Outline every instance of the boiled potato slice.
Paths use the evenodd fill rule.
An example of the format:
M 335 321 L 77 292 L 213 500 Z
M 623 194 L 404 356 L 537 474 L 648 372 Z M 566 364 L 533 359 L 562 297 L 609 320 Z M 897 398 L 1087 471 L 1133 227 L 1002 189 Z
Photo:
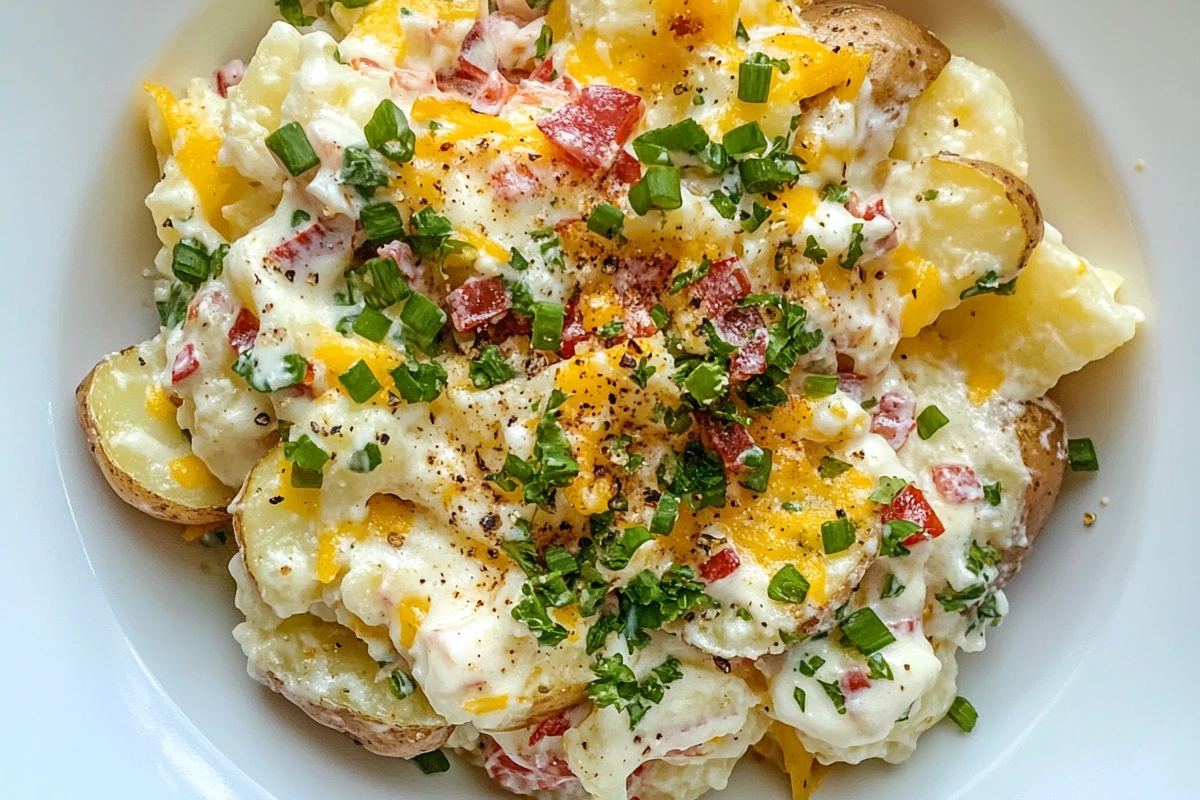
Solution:
M 888 255 L 893 263 L 889 271 L 899 282 L 901 336 L 912 336 L 937 319 L 942 312 L 959 305 L 960 295 L 988 275 L 1002 284 L 1017 276 L 1043 236 L 1043 219 L 1034 193 L 1020 178 L 996 165 L 943 153 L 912 165 L 896 164 L 887 182 L 884 195 L 899 201 L 895 211 L 902 236 L 902 244 Z
M 896 136 L 892 157 L 904 161 L 914 161 L 943 152 L 952 152 L 967 158 L 993 163 L 1024 179 L 1028 171 L 1028 158 L 1022 121 L 1008 87 L 994 72 L 959 56 L 955 56 L 928 89 L 911 103 L 907 120 Z
M 432 709 L 420 689 L 402 678 L 394 690 L 390 671 L 372 659 L 366 647 L 349 629 L 305 613 L 280 620 L 254 596 L 255 590 L 246 577 L 239 558 L 230 567 L 239 585 L 237 602 L 248 618 L 233 631 L 248 660 L 248 674 L 288 699 L 316 721 L 345 734 L 374 753 L 407 759 L 443 745 L 453 729 Z M 411 692 L 401 698 L 398 688 Z
M 873 101 L 887 113 L 898 116 L 909 102 L 921 94 L 938 76 L 951 58 L 951 52 L 932 33 L 916 23 L 888 9 L 868 4 L 841 2 L 822 2 L 809 6 L 800 13 L 801 20 L 813 30 L 816 39 L 833 48 L 850 48 L 871 53 L 872 59 L 867 75 L 871 83 Z
M 968 383 L 976 394 L 982 396 L 995 392 L 1008 399 L 1025 400 L 1039 397 L 1055 385 L 1061 377 L 1107 355 L 1130 339 L 1143 316 L 1138 309 L 1118 302 L 1114 295 L 1121 282 L 1117 275 L 1094 267 L 1064 245 L 1058 231 L 1051 227 L 1020 277 L 1013 296 L 982 295 L 965 301 L 961 307 L 941 317 L 935 326 L 917 339 L 923 347 L 952 350 L 966 370 Z
M 1024 537 L 1017 537 L 1013 545 L 1004 549 L 996 583 L 1001 587 L 1015 577 L 1049 517 L 1061 486 L 1066 464 L 1066 449 L 1065 428 L 1061 410 L 1051 400 L 1028 401 L 1016 421 L 1016 432 L 1023 460 L 1031 479 L 1023 492 L 1019 526 L 1024 530 Z
M 162 339 L 158 337 L 104 359 L 87 375 L 76 391 L 77 417 L 91 452 L 107 481 L 124 501 L 155 518 L 187 525 L 200 525 L 227 520 L 226 508 L 235 491 L 213 477 L 202 461 L 194 453 L 176 421 L 176 410 L 158 381 L 166 366 Z

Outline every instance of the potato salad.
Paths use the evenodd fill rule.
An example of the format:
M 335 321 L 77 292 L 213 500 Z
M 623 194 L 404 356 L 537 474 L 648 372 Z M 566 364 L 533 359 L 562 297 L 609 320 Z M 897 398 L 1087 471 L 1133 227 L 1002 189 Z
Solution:
M 1022 119 L 998 76 L 952 53 L 927 29 L 876 5 L 748 0 L 284 0 L 256 51 L 184 86 L 144 86 L 161 177 L 146 201 L 162 243 L 152 285 L 160 330 L 150 341 L 104 360 L 79 389 L 79 419 L 103 473 L 125 500 L 200 537 L 231 534 L 240 623 L 234 632 L 255 678 L 378 754 L 413 759 L 425 773 L 443 772 L 456 752 L 509 792 L 559 800 L 688 800 L 725 784 L 736 762 L 754 748 L 790 774 L 795 800 L 809 797 L 827 763 L 907 759 L 922 733 L 945 717 L 967 733 L 991 712 L 956 694 L 957 654 L 978 651 L 1011 608 L 1007 588 L 1048 517 L 1065 470 L 1099 466 L 1090 439 L 1070 439 L 1049 391 L 1061 377 L 1129 341 L 1142 314 L 1114 299 L 1121 279 L 1075 254 L 1046 220 L 1030 186 Z

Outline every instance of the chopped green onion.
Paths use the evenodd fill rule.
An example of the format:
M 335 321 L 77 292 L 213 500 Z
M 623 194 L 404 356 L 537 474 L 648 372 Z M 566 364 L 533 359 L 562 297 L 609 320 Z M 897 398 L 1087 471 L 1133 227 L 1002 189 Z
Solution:
M 531 339 L 531 345 L 533 349 L 556 352 L 560 351 L 562 340 L 562 334 L 565 322 L 565 310 L 560 304 L 549 302 L 534 302 L 533 307 L 533 319 Z
M 417 755 L 412 759 L 425 775 L 441 773 L 448 771 L 450 767 L 448 759 L 441 749 L 439 749 Z
M 823 264 L 828 255 L 827 251 L 821 247 L 815 236 L 810 234 L 807 238 L 805 248 L 803 255 L 818 265 Z
M 805 377 L 804 386 L 804 391 L 807 398 L 812 399 L 818 399 L 830 396 L 836 393 L 838 386 L 838 375 L 810 375 Z
M 868 657 L 867 661 L 869 669 L 869 678 L 875 680 L 886 680 L 890 681 L 894 680 L 894 675 L 891 666 L 881 654 L 876 653 Z
M 904 541 L 914 534 L 923 530 L 922 526 L 907 520 L 896 519 L 884 524 L 882 531 L 880 550 L 880 555 L 888 557 L 900 557 L 909 555 L 910 551 L 903 545 Z
M 953 722 L 964 732 L 969 733 L 975 728 L 978 718 L 978 712 L 967 699 L 956 695 L 947 713 L 947 717 Z
M 922 196 L 925 201 L 932 201 L 936 199 L 939 195 L 939 191 L 935 189 L 930 189 L 923 192 Z
M 473 360 L 469 367 L 469 375 L 474 386 L 479 389 L 488 389 L 505 382 L 517 376 L 517 372 L 507 361 L 497 346 L 492 343 L 483 348 L 479 357 Z
M 595 208 L 588 218 L 586 223 L 589 230 L 608 239 L 613 239 L 621 234 L 625 221 L 624 215 L 620 209 L 607 203 L 602 203 Z
M 370 306 L 366 306 L 355 318 L 352 329 L 355 333 L 373 342 L 379 342 L 383 340 L 391 328 L 392 320 L 380 311 Z
M 553 44 L 553 30 L 549 25 L 543 24 L 536 42 L 535 48 L 535 56 L 539 61 L 545 58 Z
M 1091 438 L 1081 438 L 1079 439 L 1069 439 L 1067 443 L 1067 453 L 1069 465 L 1072 471 L 1081 472 L 1091 472 L 1098 471 L 1099 467 L 1097 454 Z
M 369 145 L 394 163 L 403 164 L 412 160 L 415 149 L 415 134 L 410 128 L 403 111 L 390 99 L 385 98 L 376 109 L 364 130 Z
M 729 155 L 735 157 L 747 154 L 759 154 L 765 150 L 768 143 L 758 123 L 753 121 L 729 130 L 722 139 L 722 144 Z
M 509 264 L 515 271 L 525 271 L 529 266 L 529 261 L 514 247 L 510 249 L 510 259 Z
M 385 309 L 411 295 L 411 290 L 396 261 L 389 257 L 371 258 L 361 266 L 347 273 L 348 284 L 358 289 L 367 305 L 379 310 Z
M 997 273 L 993 270 L 989 270 L 970 287 L 960 293 L 960 299 L 964 300 L 978 295 L 992 293 L 1003 296 L 1010 296 L 1014 294 L 1017 280 L 1016 276 L 1008 282 L 1001 283 Z
M 360 220 L 363 225 L 364 232 L 369 240 L 379 242 L 389 242 L 399 238 L 403 235 L 403 221 L 398 209 L 391 202 L 383 202 L 364 206 L 360 213 Z
M 363 449 L 356 452 L 350 457 L 348 464 L 351 471 L 358 473 L 367 473 L 371 472 L 381 464 L 381 451 L 376 443 L 370 442 Z
M 879 477 L 879 485 L 877 490 L 870 495 L 868 499 L 874 502 L 886 505 L 890 504 L 898 493 L 908 484 L 905 480 L 897 477 L 885 476 Z
M 669 314 L 661 304 L 657 304 L 651 308 L 650 313 L 651 318 L 656 327 L 661 329 L 666 327 L 670 320 Z
M 682 200 L 679 168 L 674 166 L 652 165 L 647 167 L 645 174 L 629 191 L 629 202 L 639 216 L 644 216 L 652 208 L 667 210 L 681 208 Z
M 306 434 L 295 441 L 284 443 L 284 457 L 292 463 L 312 472 L 320 472 L 329 458 L 328 454 Z
M 294 177 L 298 176 L 319 164 L 320 160 L 311 145 L 304 130 L 299 123 L 293 121 L 281 127 L 266 138 L 265 142 L 268 148 L 278 157 L 290 174 Z
M 692 104 L 696 106 L 700 106 L 704 105 L 704 97 L 700 94 L 695 94 L 692 99 Z
M 447 315 L 437 304 L 420 294 L 413 294 L 406 302 L 400 316 L 401 320 L 408 328 L 416 342 L 425 350 L 435 342 L 447 320 Z
M 411 231 L 408 242 L 414 253 L 419 259 L 439 259 L 443 257 L 448 238 L 453 232 L 453 227 L 448 219 L 437 214 L 432 207 L 427 206 L 411 216 L 409 222 Z
M 160 317 L 161 326 L 172 329 L 180 326 L 186 317 L 187 308 L 193 296 L 193 291 L 190 286 L 177 280 L 172 282 L 167 300 L 156 302 L 156 308 Z
M 411 360 L 402 364 L 389 373 L 402 397 L 407 403 L 431 402 L 438 397 L 447 384 L 448 377 L 443 367 L 436 362 L 419 362 Z
M 749 233 L 755 232 L 770 215 L 772 211 L 756 202 L 753 204 L 751 213 L 747 215 L 743 211 L 743 217 L 740 223 L 743 230 Z
M 611 321 L 603 325 L 596 329 L 597 336 L 601 339 L 610 339 L 620 335 L 624 330 L 624 320 L 619 318 Z
M 297 209 L 293 214 L 291 218 L 291 227 L 298 227 L 302 224 L 311 221 L 311 215 L 303 209 Z
M 817 680 L 833 704 L 836 711 L 839 715 L 846 715 L 845 699 L 837 681 L 830 682 Z
M 306 27 L 312 25 L 317 19 L 313 16 L 304 14 L 301 0 L 275 0 L 275 4 L 279 9 L 280 13 L 284 20 L 295 27 Z
M 749 34 L 741 19 L 739 18 L 736 25 L 735 34 L 736 39 L 741 42 L 749 42 Z
M 339 375 L 338 380 L 346 389 L 351 398 L 360 403 L 365 403 L 381 390 L 382 386 L 366 362 L 360 359 L 346 372 Z
M 320 489 L 323 485 L 323 476 L 322 472 L 309 470 L 296 464 L 292 465 L 290 483 L 294 488 L 311 489 Z
M 923 410 L 917 417 L 917 429 L 919 437 L 923 440 L 927 440 L 943 427 L 949 423 L 949 419 L 934 405 L 930 405 Z
M 773 67 L 769 64 L 764 64 L 749 60 L 745 60 L 739 66 L 739 72 L 738 99 L 743 102 L 752 103 L 766 103 L 769 95 L 773 71 Z
M 690 372 L 683 383 L 683 387 L 700 405 L 708 405 L 725 394 L 729 384 L 727 371 L 719 364 L 708 362 L 703 362 Z
M 869 656 L 896 641 L 895 636 L 879 618 L 873 609 L 868 607 L 860 609 L 849 616 L 841 625 L 843 635 L 865 656 Z
M 821 459 L 818 469 L 818 473 L 821 478 L 828 480 L 832 480 L 836 478 L 852 468 L 852 465 L 831 456 L 825 456 Z
M 402 670 L 393 670 L 389 678 L 390 687 L 394 695 L 401 700 L 405 699 L 415 691 L 415 685 L 411 677 Z
M 745 458 L 745 466 L 752 468 L 744 480 L 740 481 L 740 485 L 757 493 L 764 493 L 768 490 L 770 476 L 772 471 L 773 451 L 769 449 L 754 447 Z
M 194 286 L 198 286 L 210 277 L 210 255 L 201 243 L 193 239 L 184 239 L 174 245 L 172 252 L 172 271 L 176 278 L 182 282 Z
M 806 695 L 804 691 L 801 687 L 795 687 L 793 694 L 795 701 L 802 712 L 806 712 Z
M 772 577 L 768 587 L 768 597 L 778 602 L 794 604 L 800 604 L 804 602 L 810 587 L 809 583 L 793 564 L 787 564 Z
M 747 159 L 739 162 L 739 175 L 746 191 L 755 194 L 759 194 L 778 191 L 788 184 L 795 182 L 799 178 L 801 173 L 798 162 L 792 157 L 764 157 Z
M 838 519 L 822 523 L 820 528 L 824 551 L 828 556 L 848 550 L 856 541 L 854 522 L 847 518 L 838 518 Z
M 668 293 L 672 295 L 677 294 L 688 286 L 704 278 L 709 272 L 711 267 L 711 263 L 707 257 L 702 257 L 700 264 L 695 268 L 682 271 L 673 276 L 671 283 L 668 289 Z
M 729 195 L 719 190 L 714 190 L 709 196 L 710 202 L 719 215 L 725 219 L 731 220 L 735 217 L 738 207 Z
M 841 204 L 847 202 L 849 198 L 849 191 L 848 187 L 840 184 L 828 183 L 821 189 L 820 195 L 821 199 L 830 201 Z
M 668 493 L 662 493 L 659 502 L 650 522 L 649 530 L 653 533 L 659 535 L 665 535 L 671 532 L 676 522 L 678 515 L 680 500 L 678 496 Z
M 905 590 L 906 586 L 902 584 L 894 573 L 890 572 L 886 576 L 881 593 L 881 598 L 887 599 L 900 596 Z
M 1000 481 L 995 483 L 984 485 L 983 490 L 984 497 L 990 506 L 998 506 L 1001 504 L 1002 492 L 1002 487 Z
M 363 146 L 355 145 L 344 148 L 343 154 L 343 167 L 339 174 L 340 183 L 354 187 L 363 198 L 370 198 L 378 187 L 382 187 L 388 184 L 388 174 L 376 164 L 370 150 Z
M 802 660 L 797 664 L 796 669 L 803 675 L 810 678 L 815 677 L 816 672 L 827 662 L 820 655 L 815 655 L 806 660 Z
M 711 142 L 709 135 L 694 120 L 687 118 L 679 122 L 662 128 L 650 130 L 637 137 L 631 145 L 641 163 L 657 165 L 672 165 L 670 153 L 676 151 L 698 156 L 707 161 L 719 161 L 724 159 L 724 154 L 707 154 Z M 714 167 L 723 166 L 713 163 Z
M 863 255 L 863 245 L 865 238 L 862 232 L 863 227 L 863 223 L 854 223 L 852 226 L 852 233 L 849 247 L 845 258 L 839 262 L 842 268 L 848 270 L 853 269 Z

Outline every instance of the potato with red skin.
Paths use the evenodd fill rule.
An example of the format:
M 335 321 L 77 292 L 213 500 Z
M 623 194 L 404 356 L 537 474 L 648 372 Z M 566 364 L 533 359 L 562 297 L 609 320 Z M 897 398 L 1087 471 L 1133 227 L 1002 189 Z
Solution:
M 1065 428 L 1061 411 L 1053 401 L 1045 398 L 1024 404 L 1024 409 L 1016 419 L 1015 425 L 1023 459 L 1031 479 L 1024 489 L 1014 544 L 1003 550 L 996 585 L 1003 587 L 1018 574 L 1036 539 L 1043 529 L 1051 513 L 1061 487 L 1066 464 L 1066 447 Z

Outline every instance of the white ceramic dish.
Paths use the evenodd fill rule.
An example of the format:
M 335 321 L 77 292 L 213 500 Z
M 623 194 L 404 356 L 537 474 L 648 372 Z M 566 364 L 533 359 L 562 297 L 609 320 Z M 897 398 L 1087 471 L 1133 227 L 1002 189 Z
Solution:
M 247 56 L 273 13 L 269 0 L 110 0 L 104 3 L 52 2 L 13 4 L 0 39 L 5 176 L 1 220 L 10 288 L 4 297 L 3 485 L 8 491 L 0 671 L 9 721 L 0 737 L 4 796 L 279 798 L 492 796 L 482 775 L 459 765 L 448 775 L 427 779 L 410 765 L 372 756 L 251 683 L 230 632 L 235 620 L 224 553 L 182 545 L 175 533 L 122 506 L 91 465 L 72 419 L 72 388 L 102 354 L 145 338 L 155 324 L 141 275 L 156 247 L 142 200 L 155 176 L 136 86 L 146 76 L 174 85 L 235 55 Z M 1191 405 L 1200 385 L 1194 288 L 1200 68 L 1200 5 L 1192 0 L 895 0 L 890 4 L 933 27 L 955 49 L 999 71 L 1015 93 L 1030 136 L 1031 180 L 1049 217 L 1081 252 L 1127 276 L 1126 298 L 1146 309 L 1149 319 L 1135 343 L 1059 386 L 1073 433 L 1096 438 L 1104 469 L 1087 480 L 1072 475 L 1039 551 L 1012 590 L 1013 612 L 984 655 L 964 659 L 962 690 L 981 711 L 981 724 L 969 738 L 944 725 L 927 734 L 915 758 L 900 768 L 874 766 L 833 772 L 820 796 L 975 797 L 1200 797 L 1200 779 L 1191 762 L 1200 738 L 1200 699 L 1193 674 L 1200 657 L 1193 585 L 1195 455 L 1200 445 Z M 726 796 L 787 797 L 783 776 L 751 762 L 740 767 Z M 1084 510 L 1099 512 L 1095 527 L 1081 526 Z

